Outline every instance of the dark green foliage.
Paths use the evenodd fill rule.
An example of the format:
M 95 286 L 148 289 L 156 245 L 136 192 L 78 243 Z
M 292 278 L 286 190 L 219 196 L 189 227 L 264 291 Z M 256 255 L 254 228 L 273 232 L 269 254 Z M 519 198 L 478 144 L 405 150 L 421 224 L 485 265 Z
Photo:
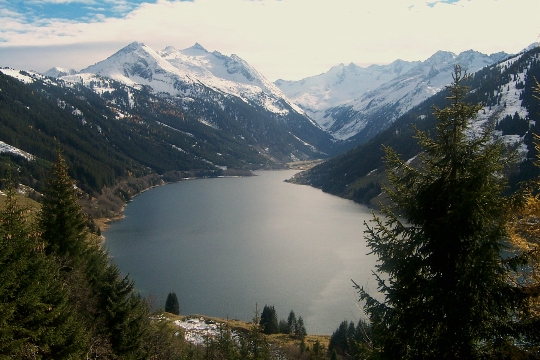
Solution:
M 268 335 L 273 334 L 277 334 L 279 331 L 278 319 L 276 311 L 274 306 L 265 305 L 261 314 L 260 319 L 260 324 L 263 330 L 263 333 Z
M 330 339 L 329 346 L 329 351 L 346 358 L 358 358 L 365 353 L 363 350 L 371 346 L 371 327 L 365 320 L 361 319 L 356 326 L 351 322 L 343 321 L 333 333 Z
M 69 301 L 69 295 L 59 274 L 59 266 L 55 261 L 44 254 L 42 241 L 39 237 L 37 229 L 27 222 L 25 209 L 18 206 L 16 202 L 13 187 L 8 185 L 4 208 L 0 214 L 0 353 L 11 358 L 29 358 L 62 359 L 82 358 L 88 341 L 87 336 Z
M 260 322 L 261 320 L 258 308 L 256 307 L 250 331 L 241 338 L 240 345 L 240 354 L 242 359 L 262 360 L 271 359 L 273 358 L 269 345 L 263 333 L 262 325 L 261 327 Z
M 178 299 L 176 293 L 172 292 L 173 293 L 169 293 L 166 299 L 165 306 L 165 311 L 176 315 L 179 315 L 180 312 Z
M 495 128 L 495 130 L 500 130 L 503 135 L 518 135 L 523 136 L 528 132 L 529 128 L 529 121 L 521 118 L 517 112 L 512 116 L 508 115 L 499 122 Z
M 280 319 L 278 323 L 279 333 L 284 334 L 288 334 L 289 332 L 289 327 L 286 320 L 284 319 Z
M 297 319 L 296 323 L 295 330 L 294 334 L 301 339 L 304 339 L 307 334 L 303 319 L 301 316 Z
M 118 268 L 109 261 L 107 253 L 99 245 L 90 241 L 86 218 L 79 205 L 74 181 L 69 177 L 67 166 L 60 152 L 57 161 L 53 164 L 51 177 L 44 191 L 43 205 L 40 216 L 41 235 L 44 242 L 45 252 L 58 261 L 62 268 L 60 273 L 70 292 L 70 303 L 77 310 L 90 338 L 90 352 L 95 356 L 118 356 L 124 358 L 140 358 L 144 353 L 144 344 L 149 325 L 147 307 L 143 300 L 133 292 L 133 283 L 126 277 L 122 278 Z
M 287 322 L 288 328 L 288 334 L 294 334 L 296 330 L 297 324 L 296 316 L 293 310 L 291 310 L 288 316 Z
M 42 231 L 41 235 L 45 243 L 45 249 L 47 254 L 53 254 L 61 259 L 64 263 L 66 267 L 72 267 L 81 261 L 87 246 L 85 242 L 87 238 L 87 220 L 80 208 L 77 195 L 74 181 L 69 177 L 67 165 L 61 153 L 58 153 L 57 160 L 52 166 L 51 175 L 47 183 L 42 201 L 42 207 L 40 217 L 40 227 Z
M 500 175 L 507 161 L 502 144 L 493 141 L 489 130 L 476 139 L 467 137 L 466 130 L 469 120 L 475 117 L 481 106 L 462 103 L 466 89 L 462 86 L 465 79 L 460 68 L 456 66 L 453 83 L 448 89 L 451 106 L 433 111 L 438 121 L 434 140 L 419 130 L 416 135 L 423 150 L 421 169 L 415 169 L 390 149 L 386 149 L 387 172 L 391 187 L 384 188 L 396 206 L 383 209 L 384 220 L 376 216 L 366 232 L 367 244 L 380 259 L 377 266 L 379 289 L 385 297 L 381 303 L 358 286 L 361 300 L 372 324 L 374 357 L 393 359 L 397 358 L 452 359 L 478 358 L 509 340 L 509 325 L 516 305 L 506 278 L 507 271 L 501 257 L 505 228 L 507 200 L 502 194 L 505 184 Z

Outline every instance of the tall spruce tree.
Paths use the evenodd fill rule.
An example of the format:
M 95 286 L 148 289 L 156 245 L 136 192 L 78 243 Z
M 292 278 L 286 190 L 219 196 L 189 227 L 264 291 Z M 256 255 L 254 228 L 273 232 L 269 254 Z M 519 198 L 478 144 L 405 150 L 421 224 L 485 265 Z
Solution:
M 293 310 L 291 310 L 288 316 L 287 320 L 288 330 L 288 334 L 293 335 L 295 332 L 297 325 L 297 320 L 295 314 Z
M 144 345 L 149 328 L 147 304 L 135 293 L 133 282 L 127 277 L 122 277 L 118 268 L 110 262 L 107 252 L 100 245 L 89 240 L 88 222 L 78 202 L 77 191 L 74 181 L 69 177 L 67 164 L 59 151 L 57 161 L 53 164 L 52 173 L 44 192 L 39 222 L 46 253 L 55 258 L 61 267 L 61 274 L 70 294 L 70 301 L 77 310 L 88 329 L 91 344 L 88 354 L 96 357 L 141 358 L 144 354 Z
M 171 292 L 173 293 L 169 293 L 166 299 L 165 306 L 165 311 L 176 315 L 179 315 L 180 311 L 179 308 L 179 304 L 177 296 L 175 292 Z
M 51 175 L 47 183 L 44 193 L 40 218 L 40 225 L 42 232 L 42 237 L 46 243 L 46 253 L 58 256 L 60 260 L 65 262 L 65 267 L 73 267 L 82 258 L 83 254 L 87 247 L 86 243 L 88 228 L 87 226 L 88 222 L 80 207 L 76 190 L 75 181 L 70 178 L 68 171 L 68 167 L 62 153 L 58 151 L 56 162 L 52 165 Z
M 512 281 L 518 291 L 524 294 L 524 301 L 517 314 L 515 327 L 519 335 L 518 340 L 514 342 L 514 348 L 510 347 L 508 351 L 518 352 L 529 355 L 534 354 L 540 359 L 540 177 L 530 182 L 524 187 L 523 196 L 512 210 L 509 225 L 509 238 L 514 250 L 518 255 L 516 256 L 520 261 L 514 269 Z M 540 167 L 540 137 L 534 133 L 534 142 L 537 154 L 535 165 Z M 533 90 L 533 96 L 540 101 L 540 84 L 536 79 L 536 85 Z
M 479 358 L 506 340 L 507 328 L 514 304 L 507 281 L 507 270 L 502 259 L 503 241 L 505 237 L 505 212 L 508 200 L 501 195 L 505 187 L 502 171 L 507 161 L 502 144 L 493 140 L 489 128 L 480 135 L 469 134 L 466 129 L 483 106 L 466 104 L 462 101 L 467 89 L 463 83 L 469 77 L 456 65 L 453 75 L 453 82 L 447 89 L 451 105 L 443 109 L 434 108 L 434 114 L 439 120 L 434 138 L 417 130 L 416 135 L 423 149 L 420 168 L 414 168 L 391 149 L 386 148 L 386 165 L 390 185 L 384 189 L 395 205 L 382 208 L 383 219 L 375 215 L 366 232 L 367 245 L 379 259 L 377 266 L 379 290 L 384 296 L 382 303 L 370 295 L 362 288 L 357 286 L 365 310 L 373 326 L 373 357 L 388 359 L 468 359 Z
M 13 185 L 8 181 L 4 206 L 0 214 L 0 351 L 1 357 L 14 358 L 65 359 L 82 358 L 88 339 L 69 302 L 68 292 L 63 285 L 63 279 L 58 276 L 58 263 L 45 255 L 39 233 L 27 220 L 27 210 L 17 205 Z

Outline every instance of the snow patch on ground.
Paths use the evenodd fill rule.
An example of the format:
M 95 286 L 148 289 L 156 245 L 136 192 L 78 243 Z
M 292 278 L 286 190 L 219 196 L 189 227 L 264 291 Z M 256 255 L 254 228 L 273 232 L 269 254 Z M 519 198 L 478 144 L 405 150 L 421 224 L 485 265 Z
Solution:
M 28 160 L 34 160 L 35 156 L 29 153 L 19 149 L 6 143 L 2 141 L 0 141 L 0 153 L 6 152 L 8 153 L 12 153 L 23 157 Z
M 202 317 L 198 318 L 187 318 L 183 320 L 177 320 L 173 323 L 184 330 L 184 336 L 185 340 L 195 345 L 204 345 L 209 337 L 218 337 L 221 331 L 226 328 L 225 324 L 217 323 L 211 320 L 207 320 Z M 236 331 L 231 331 L 231 335 L 234 340 L 238 339 L 239 335 Z

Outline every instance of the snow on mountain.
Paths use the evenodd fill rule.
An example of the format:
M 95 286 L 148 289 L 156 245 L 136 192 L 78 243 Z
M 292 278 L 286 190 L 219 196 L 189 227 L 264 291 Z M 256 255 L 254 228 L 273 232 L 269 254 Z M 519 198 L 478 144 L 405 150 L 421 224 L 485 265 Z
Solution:
M 21 156 L 30 161 L 35 159 L 35 156 L 27 152 L 15 147 L 8 144 L 2 141 L 0 141 L 0 153 L 9 153 Z
M 30 72 L 22 71 L 10 68 L 0 68 L 0 72 L 1 72 L 6 75 L 11 76 L 15 78 L 24 83 L 32 83 L 35 81 L 34 77 L 38 74 L 35 74 Z M 43 75 L 39 75 L 40 77 Z
M 394 78 L 400 74 L 408 71 L 417 63 L 397 60 L 391 64 L 383 66 L 379 65 L 372 65 L 366 68 L 359 67 L 353 63 L 347 65 L 341 64 L 333 67 L 326 73 L 311 77 L 298 81 L 293 81 L 277 80 L 275 83 L 288 97 L 298 103 L 310 114 L 314 114 L 320 111 L 346 103 L 358 97 L 358 95 L 373 90 Z
M 450 52 L 439 51 L 423 62 L 410 62 L 398 60 L 388 65 L 373 65 L 367 68 L 362 68 L 352 64 L 347 66 L 339 65 L 324 74 L 294 82 L 276 81 L 276 85 L 290 98 L 297 103 L 324 129 L 338 139 L 346 140 L 356 135 L 359 143 L 366 141 L 371 137 L 388 126 L 396 119 L 410 109 L 441 90 L 450 83 L 453 66 L 458 64 L 471 73 L 505 58 L 508 54 L 498 53 L 489 56 L 470 50 L 457 55 Z
M 63 80 L 86 83 L 92 81 L 96 82 L 102 77 L 106 77 L 136 88 L 148 86 L 156 93 L 167 93 L 173 96 L 177 95 L 186 96 L 204 93 L 206 88 L 231 96 L 238 97 L 247 103 L 263 107 L 273 113 L 280 115 L 287 115 L 291 108 L 303 115 L 303 110 L 295 104 L 287 99 L 279 88 L 266 79 L 246 62 L 235 55 L 228 57 L 216 51 L 210 53 L 198 43 L 191 47 L 183 50 L 178 50 L 170 46 L 161 51 L 157 52 L 146 45 L 135 41 L 108 58 L 84 69 L 78 73 L 60 76 Z M 51 74 L 55 71 L 51 69 Z
M 73 69 L 69 69 L 58 67 L 54 67 L 42 74 L 49 77 L 58 78 L 63 77 L 61 76 L 73 75 L 77 73 L 77 71 Z
M 184 74 L 193 74 L 199 81 L 212 88 L 231 95 L 240 96 L 245 102 L 251 102 L 258 98 L 259 103 L 275 113 L 284 113 L 288 111 L 277 104 L 276 100 L 284 100 L 299 113 L 304 113 L 298 106 L 288 100 L 280 89 L 242 59 L 234 54 L 229 57 L 215 51 L 211 53 L 197 43 L 193 46 L 183 50 L 177 50 L 173 47 L 169 47 L 158 53 L 165 59 Z

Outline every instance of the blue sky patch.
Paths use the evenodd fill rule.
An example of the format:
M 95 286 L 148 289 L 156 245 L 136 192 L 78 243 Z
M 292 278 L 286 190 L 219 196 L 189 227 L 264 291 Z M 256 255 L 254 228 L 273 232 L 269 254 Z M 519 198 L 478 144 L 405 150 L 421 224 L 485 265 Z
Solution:
M 50 19 L 59 19 L 78 22 L 86 22 L 98 20 L 105 18 L 121 18 L 143 3 L 155 3 L 157 0 L 30 0 L 26 1 L 20 1 L 0 2 L 0 7 L 19 14 L 25 17 L 27 22 L 32 22 Z
M 438 3 L 447 3 L 449 4 L 454 3 L 460 1 L 458 0 L 438 0 L 440 1 L 427 2 L 427 5 L 431 7 L 433 7 Z

